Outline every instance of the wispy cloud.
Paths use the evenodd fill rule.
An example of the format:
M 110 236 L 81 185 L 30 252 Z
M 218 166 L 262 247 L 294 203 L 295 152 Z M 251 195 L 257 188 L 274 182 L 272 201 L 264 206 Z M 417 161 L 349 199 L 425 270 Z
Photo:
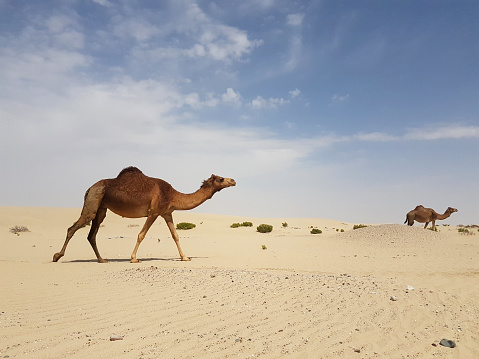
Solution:
M 289 91 L 289 93 L 292 99 L 293 97 L 293 99 L 299 96 L 301 92 L 300 90 L 296 88 L 296 89 Z
M 91 0 L 94 2 L 100 5 L 107 7 L 111 7 L 114 5 L 108 0 Z
M 287 15 L 287 24 L 293 26 L 297 26 L 301 25 L 304 18 L 304 14 L 300 13 L 294 13 L 296 14 L 291 14 Z
M 405 136 L 404 134 L 404 139 L 411 140 L 430 140 L 453 139 L 460 139 L 475 138 L 479 138 L 479 126 L 455 125 L 448 125 L 435 127 L 428 126 L 424 128 L 418 128 L 409 130 Z
M 344 95 L 334 94 L 331 99 L 331 103 L 341 103 L 347 101 L 349 98 L 349 94 Z
M 425 141 L 446 140 L 450 140 L 479 138 L 479 126 L 473 126 L 457 124 L 440 126 L 432 128 L 428 125 L 427 127 L 410 129 L 404 134 L 389 134 L 381 132 L 360 133 L 350 136 L 350 140 L 370 142 L 384 142 L 407 141 Z
M 261 96 L 257 96 L 251 103 L 251 107 L 254 109 L 268 109 L 276 108 L 279 106 L 285 105 L 285 104 L 289 103 L 289 100 L 285 100 L 284 98 L 270 98 L 266 99 Z

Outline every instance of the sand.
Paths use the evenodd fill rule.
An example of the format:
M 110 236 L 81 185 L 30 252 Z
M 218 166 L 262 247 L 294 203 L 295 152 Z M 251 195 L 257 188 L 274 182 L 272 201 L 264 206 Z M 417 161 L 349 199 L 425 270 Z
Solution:
M 191 262 L 180 262 L 177 250 L 162 219 L 153 225 L 137 253 L 141 263 L 133 264 L 128 262 L 143 220 L 122 218 L 110 213 L 98 235 L 98 247 L 103 257 L 111 262 L 99 265 L 86 238 L 88 227 L 79 230 L 71 241 L 64 257 L 56 264 L 51 258 L 63 245 L 66 230 L 78 217 L 80 209 L 0 207 L 0 275 L 2 286 L 0 305 L 0 358 L 372 358 L 479 358 L 479 235 L 461 235 L 454 226 L 440 226 L 438 233 L 400 224 L 378 224 L 355 230 L 353 224 L 327 219 L 251 218 L 184 212 L 175 213 L 176 222 L 187 221 L 198 225 L 195 229 L 179 232 L 183 252 L 193 258 Z M 256 233 L 256 226 L 262 223 L 274 225 L 273 232 L 266 234 Z M 255 227 L 229 228 L 233 222 L 252 221 Z M 31 231 L 14 235 L 8 229 L 16 225 L 26 227 Z M 441 339 L 454 340 L 456 348 L 448 348 L 439 344 Z M 323 234 L 310 235 L 311 226 L 321 229 Z

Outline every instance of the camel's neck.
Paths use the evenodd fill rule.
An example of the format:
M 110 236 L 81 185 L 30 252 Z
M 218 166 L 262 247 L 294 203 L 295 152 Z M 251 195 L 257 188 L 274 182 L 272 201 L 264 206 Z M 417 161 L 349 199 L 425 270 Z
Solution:
M 451 213 L 449 210 L 445 210 L 447 211 L 443 214 L 439 214 L 437 215 L 437 219 L 442 220 L 450 217 Z
M 213 196 L 214 192 L 213 188 L 201 188 L 193 193 L 189 194 L 185 194 L 177 192 L 173 201 L 172 202 L 173 208 L 176 210 L 189 210 L 197 207 Z

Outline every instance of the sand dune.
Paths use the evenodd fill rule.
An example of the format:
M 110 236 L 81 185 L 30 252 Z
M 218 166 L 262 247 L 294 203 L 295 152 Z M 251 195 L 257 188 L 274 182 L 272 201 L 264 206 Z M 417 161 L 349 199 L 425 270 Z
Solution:
M 67 227 L 79 216 L 80 209 L 0 207 L 0 262 L 2 290 L 0 305 L 0 357 L 17 358 L 279 358 L 426 358 L 478 358 L 479 352 L 479 235 L 461 236 L 455 227 L 439 226 L 439 233 L 398 224 L 375 225 L 352 231 L 352 224 L 326 219 L 254 218 L 202 214 L 191 212 L 175 212 L 176 222 L 187 221 L 198 225 L 192 230 L 179 232 L 184 253 L 192 258 L 192 262 L 181 262 L 165 224 L 159 220 L 151 229 L 138 251 L 139 265 L 128 262 L 143 221 L 122 218 L 109 214 L 98 234 L 98 247 L 103 257 L 111 261 L 107 264 L 98 264 L 86 237 L 89 228 L 80 229 L 72 240 L 63 258 L 57 263 L 51 263 L 53 254 L 62 247 Z M 274 231 L 264 235 L 254 230 L 259 223 L 273 224 Z M 14 225 L 26 226 L 30 231 L 16 236 L 8 231 Z M 254 228 L 229 228 L 233 222 L 253 221 Z M 451 349 L 438 344 L 442 338 L 453 340 L 458 345 Z M 310 235 L 311 226 L 322 229 L 322 234 Z

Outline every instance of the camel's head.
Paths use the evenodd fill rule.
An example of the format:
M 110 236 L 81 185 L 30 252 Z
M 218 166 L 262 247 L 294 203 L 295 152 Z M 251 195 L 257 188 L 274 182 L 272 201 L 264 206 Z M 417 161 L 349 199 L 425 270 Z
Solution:
M 456 208 L 448 207 L 447 211 L 450 213 L 458 212 L 458 210 Z
M 214 191 L 219 191 L 223 189 L 231 186 L 235 186 L 236 184 L 235 180 L 230 178 L 226 178 L 212 174 L 210 178 L 204 181 L 202 187 L 212 187 L 216 190 Z

